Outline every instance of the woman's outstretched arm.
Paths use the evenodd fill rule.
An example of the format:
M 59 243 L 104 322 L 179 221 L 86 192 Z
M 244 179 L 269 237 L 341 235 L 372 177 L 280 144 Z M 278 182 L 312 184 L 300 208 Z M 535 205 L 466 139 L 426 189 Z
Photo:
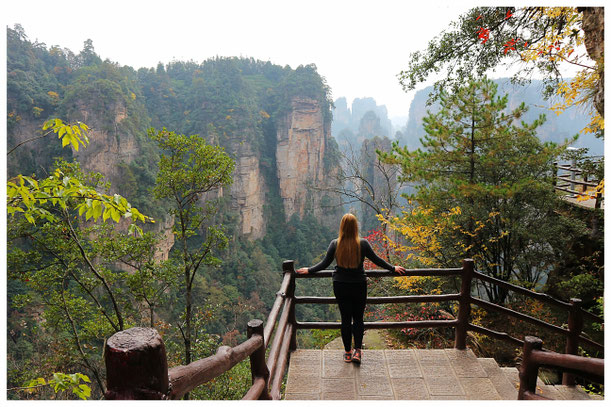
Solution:
M 390 264 L 386 261 L 378 256 L 374 251 L 368 241 L 363 239 L 363 243 L 362 248 L 364 251 L 364 255 L 372 261 L 376 265 L 390 271 L 396 272 L 402 275 L 405 270 L 402 266 L 394 266 Z
M 309 268 L 303 267 L 295 271 L 300 274 L 314 273 L 321 270 L 326 269 L 331 263 L 334 260 L 336 247 L 336 240 L 333 240 L 329 246 L 326 254 L 322 261 L 315 265 Z

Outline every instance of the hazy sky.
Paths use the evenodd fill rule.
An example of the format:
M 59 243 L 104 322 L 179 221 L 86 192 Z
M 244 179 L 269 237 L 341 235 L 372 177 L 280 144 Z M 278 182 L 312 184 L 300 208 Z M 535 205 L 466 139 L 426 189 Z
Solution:
M 174 60 L 193 60 L 197 62 L 216 56 L 239 56 L 250 57 L 294 68 L 301 64 L 316 64 L 321 75 L 325 77 L 332 90 L 333 98 L 346 96 L 349 104 L 356 97 L 374 97 L 378 103 L 387 105 L 390 116 L 407 116 L 412 95 L 403 92 L 396 75 L 407 66 L 409 53 L 421 49 L 453 19 L 469 8 L 468 3 L 453 1 L 418 2 L 408 1 L 333 1 L 329 0 L 271 1 L 262 0 L 238 1 L 133 1 L 127 0 L 85 1 L 34 1 L 22 0 L 5 3 L 4 23 L 10 27 L 17 23 L 22 25 L 30 40 L 68 48 L 78 54 L 86 39 L 92 39 L 96 52 L 103 58 L 136 68 L 151 67 Z
M 102 58 L 135 68 L 156 66 L 159 61 L 165 63 L 175 60 L 193 60 L 197 62 L 216 56 L 239 56 L 250 57 L 294 68 L 301 64 L 314 63 L 331 88 L 334 99 L 344 95 L 350 104 L 355 97 L 374 97 L 378 103 L 387 105 L 390 117 L 407 116 L 413 93 L 403 93 L 396 75 L 407 66 L 410 53 L 422 49 L 455 18 L 476 4 L 472 1 L 322 0 L 290 0 L 156 1 L 114 0 L 96 1 L 50 0 L 42 1 L 21 0 L 4 3 L 1 22 L 11 27 L 16 23 L 22 24 L 30 40 L 68 48 L 78 54 L 86 39 L 92 39 L 96 51 Z M 542 5 L 556 5 L 561 3 L 541 1 Z M 479 1 L 478 5 L 494 5 L 490 2 Z

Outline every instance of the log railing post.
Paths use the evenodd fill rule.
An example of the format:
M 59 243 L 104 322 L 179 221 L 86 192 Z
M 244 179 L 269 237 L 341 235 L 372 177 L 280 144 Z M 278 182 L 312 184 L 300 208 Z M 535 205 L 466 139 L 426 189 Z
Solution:
M 470 314 L 471 290 L 471 284 L 473 276 L 474 266 L 474 261 L 471 259 L 465 259 L 463 262 L 462 278 L 457 323 L 455 330 L 455 349 L 466 349 L 466 339 Z
M 531 357 L 533 350 L 542 350 L 542 342 L 539 338 L 531 336 L 526 336 L 524 339 L 522 362 L 519 369 L 519 380 L 520 384 L 518 394 L 518 400 L 524 400 L 524 393 L 528 391 L 528 392 L 535 395 L 538 372 L 538 365 L 531 363 Z
M 286 294 L 287 299 L 292 299 L 290 308 L 289 312 L 289 316 L 288 323 L 293 327 L 289 349 L 291 352 L 297 349 L 296 334 L 297 330 L 296 327 L 295 304 L 295 276 L 296 274 L 293 260 L 288 260 L 283 262 L 282 269 L 283 267 L 283 273 L 290 273 L 291 279 L 289 285 L 287 289 Z
M 247 327 L 247 336 L 249 339 L 254 335 L 260 335 L 263 339 L 261 347 L 251 354 L 250 358 L 252 381 L 253 385 L 257 378 L 263 378 L 265 382 L 265 386 L 259 397 L 259 400 L 270 400 L 271 396 L 269 394 L 269 378 L 270 374 L 265 361 L 265 346 L 263 321 L 255 319 L 248 322 Z
M 553 165 L 553 172 L 552 183 L 553 187 L 555 187 L 557 186 L 558 172 L 558 162 L 554 162 Z
M 115 333 L 107 340 L 105 348 L 105 360 L 107 380 L 107 390 L 105 394 L 105 399 L 120 400 L 140 400 L 144 399 L 153 400 L 167 399 L 169 388 L 167 360 L 164 343 L 156 329 L 135 327 Z
M 576 158 L 572 158 L 571 164 L 570 177 L 571 181 L 575 181 L 576 180 L 577 168 L 577 162 Z M 571 192 L 576 190 L 576 185 L 574 182 L 570 182 L 570 188 Z
M 582 299 L 572 298 L 570 301 L 571 307 L 569 311 L 568 322 L 569 336 L 568 334 L 565 352 L 567 354 L 577 355 L 578 351 L 579 340 L 583 327 L 583 316 L 581 308 Z M 562 385 L 573 386 L 575 385 L 575 375 L 568 373 L 563 373 Z

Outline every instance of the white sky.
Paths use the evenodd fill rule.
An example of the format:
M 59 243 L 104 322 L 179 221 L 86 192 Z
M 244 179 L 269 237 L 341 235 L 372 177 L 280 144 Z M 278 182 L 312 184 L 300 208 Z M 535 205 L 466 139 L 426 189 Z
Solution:
M 374 97 L 377 103 L 387 105 L 389 117 L 407 116 L 413 93 L 406 94 L 398 83 L 397 74 L 407 67 L 410 53 L 422 49 L 452 21 L 471 7 L 477 5 L 498 5 L 490 1 L 441 0 L 424 2 L 401 0 L 305 0 L 293 1 L 285 0 L 161 1 L 107 0 L 103 1 L 71 0 L 20 0 L 3 5 L 2 22 L 10 27 L 17 23 L 22 25 L 30 40 L 67 48 L 78 54 L 85 40 L 92 39 L 96 51 L 102 58 L 135 68 L 156 66 L 158 62 L 166 63 L 175 60 L 193 60 L 197 62 L 216 56 L 239 56 L 250 57 L 294 68 L 301 64 L 314 63 L 331 88 L 334 99 L 344 95 L 350 104 L 356 97 Z M 559 5 L 563 2 L 543 2 L 542 5 Z
M 294 68 L 301 64 L 314 63 L 330 85 L 334 99 L 344 95 L 350 104 L 355 97 L 374 97 L 378 104 L 386 104 L 390 116 L 407 116 L 412 96 L 403 92 L 396 76 L 407 64 L 410 52 L 421 49 L 453 19 L 470 7 L 464 2 L 439 1 L 434 4 L 403 1 L 320 1 L 316 0 L 284 1 L 176 1 L 170 2 L 115 0 L 97 1 L 32 1 L 22 0 L 6 3 L 5 24 L 11 27 L 16 23 L 21 23 L 30 40 L 68 48 L 78 54 L 87 38 L 92 39 L 96 52 L 103 58 L 136 68 L 156 66 L 158 62 L 166 63 L 175 59 L 201 61 L 216 56 L 239 56 L 250 57 Z

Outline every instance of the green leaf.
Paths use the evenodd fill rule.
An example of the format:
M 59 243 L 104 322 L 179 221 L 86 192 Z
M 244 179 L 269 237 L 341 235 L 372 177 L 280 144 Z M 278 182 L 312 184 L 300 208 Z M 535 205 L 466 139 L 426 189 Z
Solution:
M 82 216 L 85 211 L 87 210 L 87 206 L 85 204 L 81 204 L 80 206 L 79 204 L 78 212 L 79 216 Z
M 77 392 L 75 387 L 74 393 L 75 392 L 81 399 L 86 400 L 91 396 L 91 389 L 88 385 L 82 384 L 78 386 L 78 390 L 79 388 L 81 390 Z
M 111 208 L 111 215 L 113 220 L 118 223 L 120 220 L 120 212 L 113 208 Z
M 91 383 L 91 381 L 87 375 L 80 373 L 76 373 L 77 376 L 85 382 L 87 383 Z
M 25 211 L 24 216 L 28 222 L 34 225 L 35 225 L 35 221 L 31 214 Z
M 103 222 L 105 222 L 111 215 L 111 208 L 106 208 L 104 211 L 102 218 Z

